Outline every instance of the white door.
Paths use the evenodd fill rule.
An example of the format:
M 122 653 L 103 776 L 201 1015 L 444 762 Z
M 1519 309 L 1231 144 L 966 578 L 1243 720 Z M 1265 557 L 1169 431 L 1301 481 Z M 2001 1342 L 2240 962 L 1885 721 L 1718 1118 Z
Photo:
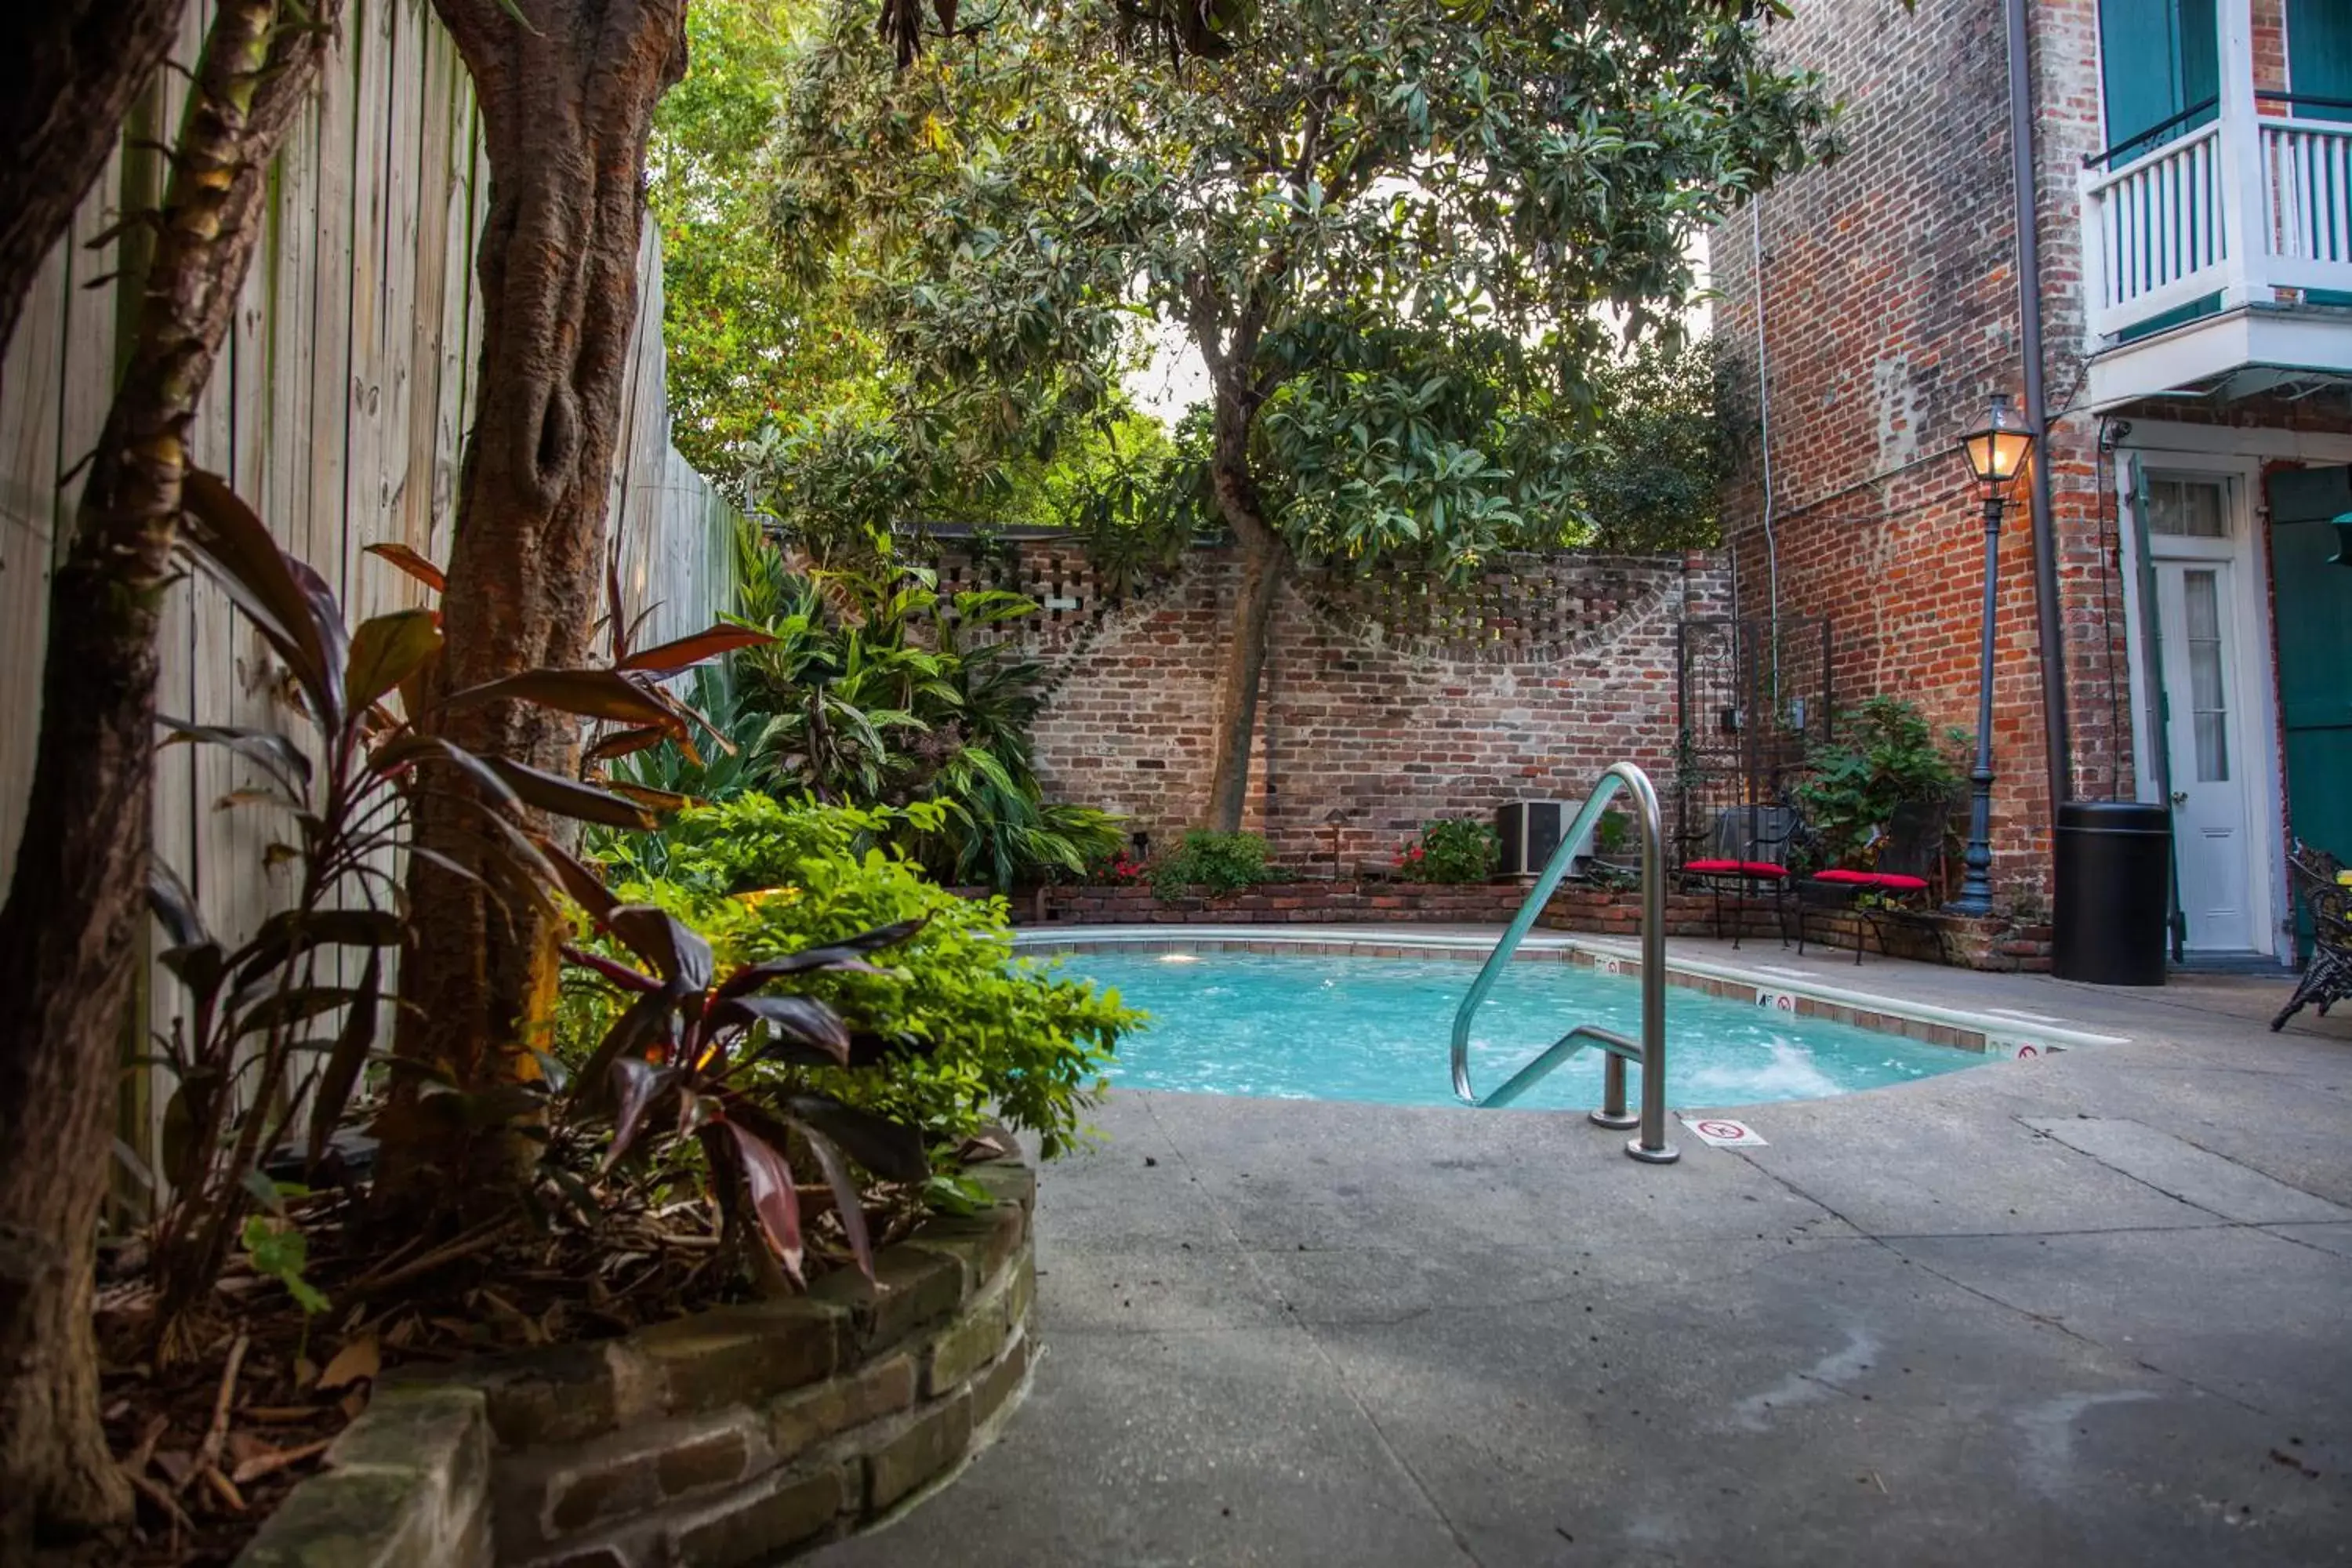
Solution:
M 2162 690 L 2179 894 L 2187 949 L 2245 952 L 2255 946 L 2256 921 L 2252 900 L 2246 770 L 2242 764 L 2245 715 L 2239 711 L 2233 562 L 2222 558 L 2159 559 L 2153 563 L 2159 622 Z

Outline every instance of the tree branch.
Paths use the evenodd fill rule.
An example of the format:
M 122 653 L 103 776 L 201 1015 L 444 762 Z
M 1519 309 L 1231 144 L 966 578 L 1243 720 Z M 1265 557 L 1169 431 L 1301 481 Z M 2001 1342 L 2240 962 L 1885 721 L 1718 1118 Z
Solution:
M 0 171 L 0 349 L 5 349 L 35 276 L 104 164 L 130 104 L 168 47 L 180 10 L 180 0 L 26 0 L 0 9 L 0 58 L 11 63 L 12 90 L 0 96 L 0 142 L 11 154 Z

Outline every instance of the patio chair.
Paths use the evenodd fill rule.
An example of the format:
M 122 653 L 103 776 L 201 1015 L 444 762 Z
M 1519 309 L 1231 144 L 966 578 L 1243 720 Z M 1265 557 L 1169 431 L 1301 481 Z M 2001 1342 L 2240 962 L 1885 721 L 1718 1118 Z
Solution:
M 2313 927 L 2313 951 L 2294 994 L 2269 1025 L 2277 1033 L 2292 1016 L 2308 1004 L 2325 1017 L 2332 1003 L 2352 996 L 2352 889 L 2338 883 L 2344 864 L 2332 854 L 2297 841 L 2289 858 L 2289 871 L 2309 910 Z
M 1884 921 L 1920 913 L 1932 887 L 1927 873 L 1937 868 L 1950 807 L 1946 800 L 1906 801 L 1894 811 L 1884 828 L 1874 833 L 1864 847 L 1873 858 L 1869 868 L 1832 868 L 1814 874 L 1797 888 L 1798 953 L 1803 954 L 1807 908 L 1824 908 L 1856 915 L 1885 952 Z M 1854 962 L 1859 966 L 1866 944 L 1857 931 Z
M 1718 810 L 1700 856 L 1686 860 L 1681 870 L 1686 887 L 1714 894 L 1714 934 L 1722 937 L 1725 896 L 1731 895 L 1735 917 L 1731 943 L 1737 950 L 1744 931 L 1745 913 L 1752 895 L 1768 892 L 1785 945 L 1787 897 L 1793 878 L 1789 863 L 1790 848 L 1801 834 L 1799 814 L 1785 805 L 1750 804 Z

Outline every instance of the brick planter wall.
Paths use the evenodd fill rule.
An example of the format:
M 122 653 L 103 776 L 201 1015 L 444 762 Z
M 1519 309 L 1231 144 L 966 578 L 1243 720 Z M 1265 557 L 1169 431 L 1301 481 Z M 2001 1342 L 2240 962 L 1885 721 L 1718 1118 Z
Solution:
M 239 1568 L 291 1568 L 325 1563 L 432 1563 L 437 1568 L 640 1568 L 682 1563 L 703 1568 L 765 1562 L 841 1537 L 901 1509 L 958 1467 L 1020 1397 L 1030 1364 L 1034 1268 L 1028 1231 L 1034 1173 L 1015 1161 L 971 1168 L 997 1203 L 970 1218 L 935 1217 L 877 1258 L 877 1289 L 848 1269 L 824 1276 L 804 1298 L 717 1308 L 614 1340 L 505 1356 L 416 1377 L 396 1374 L 329 1452 L 326 1471 L 298 1488 L 238 1558 Z
M 1373 881 L 1308 881 L 1269 884 L 1220 898 L 1192 897 L 1161 900 L 1149 886 L 1096 887 L 1049 887 L 1018 911 L 1025 923 L 1154 924 L 1342 923 L 1386 921 L 1476 923 L 1507 922 L 1526 895 L 1526 886 L 1514 882 L 1448 885 Z
M 1021 903 L 1022 924 L 1163 925 L 1348 924 L 1370 922 L 1503 924 L 1515 916 L 1528 888 L 1517 880 L 1463 885 L 1309 881 L 1272 884 L 1223 898 L 1159 899 L 1148 886 L 1048 888 Z M 1889 911 L 1874 925 L 1852 911 L 1814 907 L 1805 911 L 1804 934 L 1808 946 L 1874 952 L 1985 971 L 2045 972 L 2050 968 L 2051 928 L 2000 917 L 1971 919 L 1926 911 Z M 1783 935 L 1775 907 L 1767 900 L 1740 900 L 1676 889 L 1665 898 L 1665 933 L 1671 937 L 1731 936 L 1776 942 Z M 1639 890 L 1601 889 L 1572 880 L 1555 891 L 1538 923 L 1544 929 L 1636 940 L 1641 932 Z M 1794 940 L 1796 909 L 1790 900 L 1789 937 Z

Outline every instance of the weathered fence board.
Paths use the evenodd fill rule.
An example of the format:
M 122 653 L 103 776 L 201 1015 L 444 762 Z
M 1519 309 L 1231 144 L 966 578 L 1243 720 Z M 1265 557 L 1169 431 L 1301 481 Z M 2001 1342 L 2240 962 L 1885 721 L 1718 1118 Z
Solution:
M 455 523 L 463 442 L 469 426 L 482 315 L 472 257 L 490 197 L 471 81 L 425 0 L 353 0 L 316 97 L 299 118 L 273 172 L 265 232 L 193 434 L 194 460 L 228 477 L 287 546 L 339 587 L 353 617 L 425 601 L 423 588 L 363 552 L 370 543 L 393 541 L 446 561 Z M 166 170 L 144 140 L 173 133 L 186 97 L 185 77 L 162 70 L 126 121 L 121 142 L 38 279 L 0 364 L 0 888 L 12 871 L 34 762 L 49 573 L 62 552 L 80 485 L 77 466 L 99 438 L 133 316 L 136 279 L 108 280 L 142 248 L 136 237 L 93 245 L 122 215 L 157 201 Z M 648 223 L 644 286 L 609 520 L 628 613 L 650 641 L 707 625 L 730 596 L 731 513 L 669 446 L 662 382 L 658 244 Z M 290 878 L 263 871 L 263 849 L 279 832 L 260 811 L 218 808 L 222 797 L 251 782 L 225 752 L 172 745 L 159 758 L 153 816 L 158 851 L 187 880 L 225 937 L 239 938 L 290 894 Z M 295 733 L 267 647 L 211 584 L 194 578 L 172 589 L 161 629 L 160 711 L 203 721 L 281 726 Z M 194 68 L 213 0 L 190 0 L 171 58 Z M 177 1003 L 168 982 L 152 985 L 151 1022 L 165 1026 Z

